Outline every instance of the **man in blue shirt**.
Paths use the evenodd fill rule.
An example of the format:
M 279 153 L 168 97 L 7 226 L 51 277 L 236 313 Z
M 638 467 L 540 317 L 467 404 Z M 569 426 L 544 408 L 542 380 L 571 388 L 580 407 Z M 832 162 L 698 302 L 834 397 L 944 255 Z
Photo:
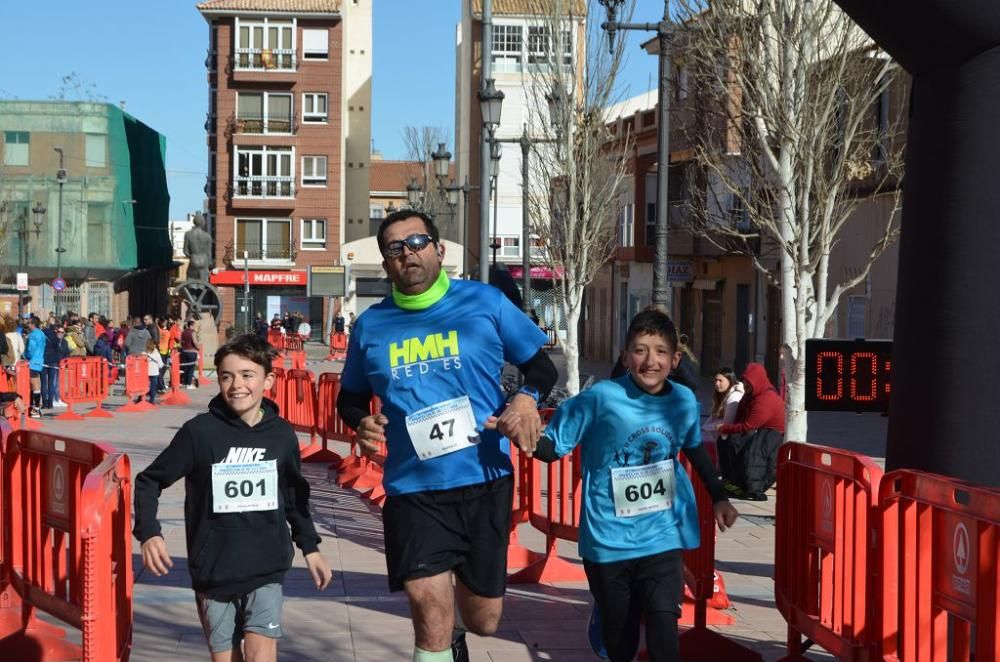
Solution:
M 350 338 L 337 405 L 342 419 L 357 431 L 357 441 L 366 452 L 375 453 L 379 443 L 388 443 L 383 483 L 388 496 L 382 512 L 390 590 L 406 590 L 414 622 L 416 662 L 436 662 L 469 659 L 462 631 L 455 629 L 455 602 L 466 627 L 485 637 L 495 632 L 501 618 L 513 489 L 509 444 L 512 439 L 525 453 L 532 453 L 542 428 L 536 405 L 555 383 L 557 370 L 542 349 L 547 337 L 497 289 L 477 282 L 450 280 L 441 267 L 445 252 L 432 218 L 408 209 L 387 216 L 377 235 L 385 270 L 393 283 L 393 295 L 365 311 L 357 320 Z M 499 384 L 504 361 L 519 366 L 526 384 L 508 403 Z M 381 414 L 370 415 L 369 402 L 374 393 L 383 401 Z M 494 415 L 497 421 L 488 431 L 483 424 Z

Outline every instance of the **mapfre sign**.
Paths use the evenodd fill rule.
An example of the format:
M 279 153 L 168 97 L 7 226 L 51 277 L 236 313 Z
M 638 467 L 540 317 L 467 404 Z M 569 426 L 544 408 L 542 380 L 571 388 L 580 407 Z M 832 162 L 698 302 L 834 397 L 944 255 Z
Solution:
M 261 271 L 249 271 L 249 285 L 254 286 L 300 286 L 305 287 L 307 283 L 307 271 Z M 237 270 L 228 270 L 211 274 L 210 283 L 215 285 L 240 286 L 244 284 L 245 272 Z

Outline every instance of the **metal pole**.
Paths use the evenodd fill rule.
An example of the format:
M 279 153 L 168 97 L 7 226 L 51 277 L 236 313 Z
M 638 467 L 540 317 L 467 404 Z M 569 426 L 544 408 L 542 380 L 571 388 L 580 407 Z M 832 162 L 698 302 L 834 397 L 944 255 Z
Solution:
M 492 134 L 487 135 L 484 125 L 481 129 L 480 180 L 480 205 L 479 268 L 480 282 L 489 283 L 489 265 L 486 258 L 489 243 L 490 181 L 491 140 Z M 481 90 L 485 91 L 487 79 L 491 78 L 492 10 L 492 0 L 483 0 L 482 27 L 482 33 Z
M 58 194 L 58 226 L 57 233 L 58 241 L 56 250 L 57 254 L 57 278 L 62 279 L 61 264 L 62 253 L 65 251 L 62 244 L 63 218 L 63 188 L 66 178 L 66 173 L 64 167 L 64 151 L 62 147 L 56 147 L 53 149 L 59 153 L 59 168 L 57 172 Z M 62 315 L 61 292 L 54 292 L 55 311 L 57 316 Z
M 670 157 L 669 138 L 669 78 L 670 72 L 669 49 L 669 0 L 664 0 L 664 14 L 658 30 L 659 46 L 659 66 L 658 100 L 659 120 L 657 142 L 657 186 L 656 207 L 657 211 L 655 237 L 656 241 L 653 292 L 653 303 L 660 307 L 670 315 L 671 311 L 671 295 L 668 279 L 668 170 Z
M 528 161 L 531 143 L 527 131 L 527 125 L 524 123 L 522 136 L 520 141 L 522 160 L 522 280 L 522 289 L 523 309 L 525 313 L 530 312 L 531 306 L 530 247 L 529 190 L 529 174 Z
M 464 271 L 467 277 L 471 278 L 471 248 L 469 242 L 469 220 L 468 197 L 470 190 L 468 183 L 468 176 L 462 188 L 463 198 L 463 229 L 464 265 Z
M 243 298 L 244 316 L 244 333 L 250 333 L 250 308 L 249 304 L 250 298 L 249 272 L 248 265 L 248 250 L 243 250 L 244 264 L 244 294 Z

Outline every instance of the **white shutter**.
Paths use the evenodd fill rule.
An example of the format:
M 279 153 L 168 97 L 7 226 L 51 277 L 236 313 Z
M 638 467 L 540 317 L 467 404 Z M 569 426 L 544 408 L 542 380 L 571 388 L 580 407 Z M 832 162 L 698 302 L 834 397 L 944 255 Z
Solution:
M 303 29 L 303 53 L 304 57 L 309 58 L 324 59 L 328 57 L 329 44 L 328 29 Z

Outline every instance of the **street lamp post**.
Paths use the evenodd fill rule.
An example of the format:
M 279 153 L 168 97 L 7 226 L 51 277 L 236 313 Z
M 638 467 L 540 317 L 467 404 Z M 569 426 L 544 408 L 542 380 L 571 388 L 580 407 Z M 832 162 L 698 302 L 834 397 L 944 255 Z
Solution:
M 63 234 L 63 189 L 67 179 L 67 172 L 64 167 L 64 149 L 58 146 L 53 148 L 59 155 L 59 165 L 56 178 L 58 185 L 58 226 L 57 233 L 58 241 L 56 250 L 57 254 L 57 278 L 62 280 L 62 255 L 66 250 L 63 246 L 62 242 Z M 57 316 L 62 315 L 61 292 L 54 292 L 55 310 Z
M 651 31 L 656 33 L 659 51 L 658 72 L 658 109 L 657 176 L 654 277 L 653 284 L 653 303 L 667 312 L 671 311 L 670 290 L 668 283 L 668 188 L 669 144 L 669 53 L 672 25 L 669 15 L 669 0 L 664 0 L 663 16 L 658 23 L 622 23 L 617 21 L 617 13 L 624 0 L 599 0 L 607 11 L 607 20 L 601 27 L 608 33 L 610 50 L 614 52 L 614 40 L 617 30 Z
M 244 266 L 244 285 L 243 302 L 244 324 L 244 333 L 248 333 L 251 331 L 250 326 L 251 317 L 250 306 L 250 285 L 248 261 L 249 261 L 249 250 L 243 250 Z
M 493 153 L 492 147 L 496 128 L 499 124 L 504 96 L 503 92 L 496 89 L 493 78 L 484 78 L 483 87 L 479 93 L 484 132 L 482 143 L 481 157 L 479 265 L 480 282 L 489 283 L 489 265 L 485 258 L 489 245 L 489 209 Z M 489 55 L 484 48 L 484 66 L 488 66 Z M 484 2 L 484 25 L 486 21 L 486 8 L 489 2 Z M 488 76 L 488 69 L 484 68 L 484 76 Z M 484 40 L 486 35 L 484 26 Z M 490 44 L 489 40 L 483 44 Z
M 521 137 L 514 139 L 494 139 L 500 143 L 515 143 L 520 146 L 522 161 L 522 284 L 523 309 L 527 314 L 531 307 L 530 246 L 531 242 L 530 237 L 529 190 L 529 163 L 530 151 L 533 144 L 556 143 L 557 139 L 541 137 L 532 137 L 528 135 L 527 124 L 524 123 Z M 557 110 L 553 108 L 550 112 L 551 118 Z

